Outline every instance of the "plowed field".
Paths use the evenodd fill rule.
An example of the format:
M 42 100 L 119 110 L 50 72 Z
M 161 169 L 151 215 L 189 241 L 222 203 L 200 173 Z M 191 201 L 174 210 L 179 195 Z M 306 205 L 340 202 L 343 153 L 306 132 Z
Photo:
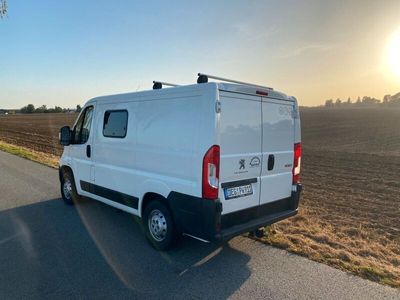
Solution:
M 0 116 L 0 140 L 12 144 L 26 147 L 36 151 L 44 152 L 49 154 L 58 155 L 62 155 L 62 148 L 59 144 L 58 139 L 58 134 L 60 127 L 67 125 L 71 126 L 74 122 L 78 114 L 68 114 L 60 113 L 58 114 L 48 114 L 14 115 L 8 115 Z

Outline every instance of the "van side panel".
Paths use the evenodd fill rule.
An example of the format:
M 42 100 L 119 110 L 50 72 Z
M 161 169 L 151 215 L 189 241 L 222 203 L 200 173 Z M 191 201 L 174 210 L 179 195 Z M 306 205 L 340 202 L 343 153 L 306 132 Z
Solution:
M 201 197 L 201 187 L 202 159 L 209 146 L 215 141 L 215 94 L 211 88 L 181 93 L 156 96 L 138 101 L 128 101 L 112 103 L 102 103 L 98 105 L 98 115 L 99 125 L 96 131 L 95 143 L 93 149 L 95 164 L 95 184 L 128 195 L 132 195 L 139 200 L 134 213 L 140 216 L 143 196 L 148 192 L 157 193 L 167 198 L 172 191 L 178 191 L 184 194 Z M 127 110 L 129 115 L 127 134 L 124 139 L 103 137 L 102 128 L 104 114 L 106 110 Z M 207 130 L 207 134 L 200 134 L 203 130 Z
M 149 191 L 154 191 L 154 186 L 147 180 L 157 180 L 163 183 L 169 187 L 169 191 L 181 191 L 187 194 L 193 194 L 198 182 L 198 176 L 195 171 L 200 168 L 196 165 L 196 156 L 194 150 L 194 146 L 197 140 L 200 119 L 197 113 L 201 107 L 201 96 L 195 96 L 191 95 L 184 98 L 167 100 L 164 99 L 141 103 L 135 113 L 137 117 L 136 130 L 136 138 L 134 150 L 136 157 L 133 167 L 138 178 L 135 182 L 139 183 L 137 194 L 140 196 Z

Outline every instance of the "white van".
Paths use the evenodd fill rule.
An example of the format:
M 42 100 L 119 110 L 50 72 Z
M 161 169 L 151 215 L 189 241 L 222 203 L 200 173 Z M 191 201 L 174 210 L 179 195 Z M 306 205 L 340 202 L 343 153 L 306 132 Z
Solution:
M 93 98 L 86 103 L 72 129 L 67 126 L 60 130 L 60 143 L 65 146 L 59 169 L 62 197 L 67 204 L 72 204 L 76 198 L 82 196 L 89 197 L 137 216 L 141 218 L 149 241 L 158 249 L 167 249 L 178 235 L 185 234 L 203 241 L 226 240 L 242 233 L 249 232 L 297 214 L 301 186 L 299 181 L 301 157 L 301 138 L 298 105 L 296 99 L 269 88 L 232 81 L 236 83 L 207 82 L 209 78 L 227 81 L 229 80 L 199 73 L 198 84 L 163 88 L 161 83 L 155 82 L 153 90 Z

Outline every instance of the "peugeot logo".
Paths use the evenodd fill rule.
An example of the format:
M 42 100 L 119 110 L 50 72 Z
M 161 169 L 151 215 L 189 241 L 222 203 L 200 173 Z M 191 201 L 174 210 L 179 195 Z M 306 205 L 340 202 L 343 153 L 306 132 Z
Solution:
M 245 169 L 245 159 L 240 159 L 239 161 L 239 165 L 240 165 L 239 169 Z

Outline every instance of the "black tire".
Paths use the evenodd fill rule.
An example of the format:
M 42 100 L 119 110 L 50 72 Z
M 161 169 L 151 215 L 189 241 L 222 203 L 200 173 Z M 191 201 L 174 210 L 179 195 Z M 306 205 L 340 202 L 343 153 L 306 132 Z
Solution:
M 172 216 L 168 208 L 164 204 L 157 200 L 154 200 L 148 204 L 144 211 L 143 218 L 142 217 L 144 230 L 147 238 L 150 243 L 155 249 L 163 251 L 168 249 L 172 246 L 175 241 L 177 236 L 177 232 L 174 224 Z
M 74 205 L 74 204 L 79 198 L 79 194 L 78 196 L 77 192 L 73 175 L 70 171 L 63 171 L 62 173 L 60 186 L 62 199 L 63 199 L 64 203 L 68 205 Z

